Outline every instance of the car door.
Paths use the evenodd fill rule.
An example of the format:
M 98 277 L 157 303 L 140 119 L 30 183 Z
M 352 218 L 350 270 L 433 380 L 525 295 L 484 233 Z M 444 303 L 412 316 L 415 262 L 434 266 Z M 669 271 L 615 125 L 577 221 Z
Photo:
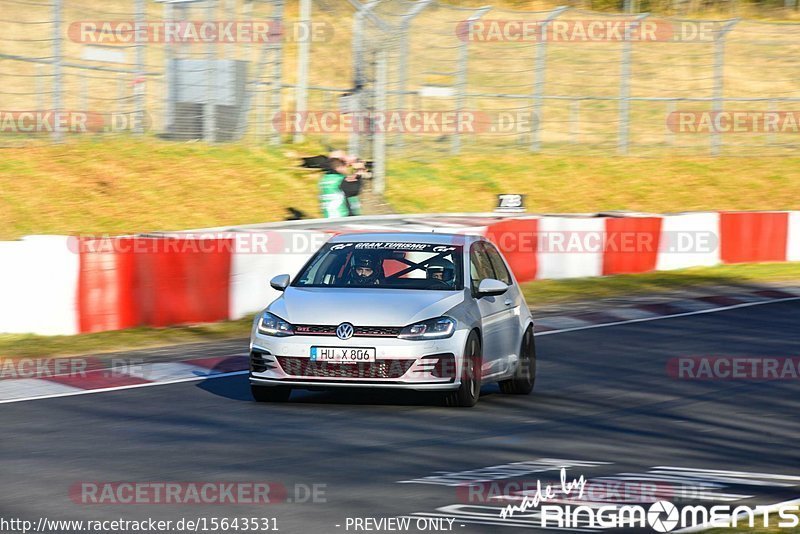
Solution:
M 495 278 L 509 285 L 508 291 L 499 297 L 508 313 L 504 317 L 504 321 L 501 328 L 505 333 L 503 337 L 503 353 L 507 355 L 518 355 L 521 344 L 522 328 L 520 321 L 520 308 L 527 305 L 521 292 L 514 282 L 510 272 L 503 258 L 494 245 L 488 242 L 482 243 L 493 268 Z
M 505 295 L 495 296 L 486 296 L 478 298 L 477 291 L 480 281 L 489 278 L 496 278 L 490 259 L 482 242 L 476 242 L 470 248 L 470 273 L 472 293 L 475 297 L 482 320 L 483 361 L 482 372 L 482 377 L 489 377 L 503 372 L 507 363 L 507 352 L 508 342 L 502 338 L 508 334 L 507 324 L 508 307 L 505 303 Z

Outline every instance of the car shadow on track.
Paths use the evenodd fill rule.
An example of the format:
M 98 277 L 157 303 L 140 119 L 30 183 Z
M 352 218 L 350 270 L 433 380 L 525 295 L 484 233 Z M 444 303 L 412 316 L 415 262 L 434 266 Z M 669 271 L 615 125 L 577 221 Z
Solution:
M 381 389 L 366 389 L 357 389 L 327 390 L 312 391 L 299 389 L 293 390 L 289 403 L 299 404 L 362 405 L 375 405 L 418 406 L 422 407 L 443 406 L 442 395 L 435 393 Z M 255 402 L 251 396 L 247 374 L 210 379 L 198 383 L 197 387 L 212 394 L 238 401 Z M 481 400 L 485 402 L 489 398 L 497 396 L 499 391 L 496 385 L 487 385 L 481 389 Z

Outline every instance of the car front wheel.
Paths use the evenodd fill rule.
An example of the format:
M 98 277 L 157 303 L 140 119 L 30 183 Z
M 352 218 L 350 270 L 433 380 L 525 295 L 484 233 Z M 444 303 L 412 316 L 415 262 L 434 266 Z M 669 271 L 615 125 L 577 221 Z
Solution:
M 534 387 L 536 375 L 536 361 L 535 340 L 532 327 L 528 327 L 522 339 L 518 365 L 514 376 L 510 379 L 499 382 L 501 392 L 508 394 L 518 394 L 522 395 L 531 393 Z
M 476 404 L 480 395 L 482 355 L 480 341 L 477 334 L 473 331 L 469 336 L 466 343 L 463 360 L 461 382 L 459 389 L 449 393 L 445 398 L 446 405 L 457 407 L 471 407 Z

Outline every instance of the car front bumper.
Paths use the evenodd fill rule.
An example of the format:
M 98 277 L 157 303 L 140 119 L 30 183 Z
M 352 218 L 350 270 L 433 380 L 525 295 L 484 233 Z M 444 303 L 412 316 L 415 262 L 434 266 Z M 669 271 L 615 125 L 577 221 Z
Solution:
M 450 339 L 414 341 L 395 338 L 355 337 L 348 340 L 341 340 L 333 336 L 303 336 L 299 335 L 284 337 L 265 336 L 257 333 L 251 339 L 250 384 L 260 386 L 288 386 L 302 388 L 387 388 L 423 391 L 448 391 L 460 387 L 462 355 L 468 331 L 456 331 Z M 341 364 L 313 362 L 310 358 L 311 346 L 324 347 L 367 347 L 376 349 L 376 361 L 369 363 L 353 363 Z

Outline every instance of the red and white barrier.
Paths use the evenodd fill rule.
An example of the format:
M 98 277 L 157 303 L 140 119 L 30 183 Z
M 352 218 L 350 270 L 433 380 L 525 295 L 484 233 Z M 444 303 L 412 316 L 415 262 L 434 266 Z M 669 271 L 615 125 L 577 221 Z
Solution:
M 31 333 L 43 335 L 69 335 L 78 333 L 77 292 L 79 257 L 68 246 L 71 238 L 60 236 L 28 236 L 18 241 L 0 242 L 0 320 L 0 333 Z
M 525 218 L 523 219 L 512 219 L 489 225 L 485 232 L 485 236 L 503 251 L 511 269 L 518 281 L 523 282 L 533 280 L 536 276 L 538 269 L 538 225 L 540 220 L 536 218 Z
M 261 309 L 278 296 L 279 292 L 269 287 L 269 280 L 277 274 L 289 274 L 294 276 L 319 247 L 329 239 L 329 234 L 315 231 L 290 231 L 274 231 L 259 234 L 267 238 L 265 251 L 253 246 L 254 240 L 258 238 L 259 233 L 240 234 L 235 237 L 237 245 L 232 258 L 230 285 L 230 301 L 229 318 L 238 319 Z
M 789 224 L 789 212 L 721 212 L 720 217 L 720 248 L 721 258 L 724 263 L 779 262 L 786 261 L 788 254 L 787 248 Z
M 229 319 L 230 274 L 233 245 L 231 238 L 124 237 L 82 240 L 80 244 L 80 268 L 77 294 L 80 326 L 80 332 L 93 332 L 145 325 L 158 327 L 179 324 L 210 322 Z
M 484 215 L 447 217 L 438 228 L 435 216 L 405 217 L 394 226 L 388 218 L 372 224 L 364 220 L 347 220 L 320 230 L 286 229 L 165 235 L 158 237 L 123 237 L 100 239 L 69 238 L 60 236 L 31 236 L 15 242 L 0 242 L 0 332 L 54 335 L 113 330 L 141 326 L 162 326 L 237 319 L 258 311 L 279 294 L 269 287 L 269 278 L 281 273 L 294 274 L 331 234 L 342 231 L 433 229 L 444 232 L 484 234 L 503 251 L 519 281 L 581 277 L 643 272 L 730 263 L 777 261 L 800 261 L 800 212 L 715 212 L 652 216 L 599 217 L 527 216 L 497 220 Z
M 787 261 L 800 261 L 800 211 L 789 212 L 787 245 Z
M 601 276 L 603 271 L 605 219 L 598 217 L 545 217 L 539 220 L 539 229 L 545 240 L 545 244 L 539 248 L 537 279 L 556 279 Z
M 679 269 L 698 266 L 712 266 L 720 263 L 719 230 L 720 218 L 719 213 L 713 212 L 706 213 L 692 213 L 663 216 L 662 221 L 662 236 L 656 266 L 656 270 L 666 270 Z

